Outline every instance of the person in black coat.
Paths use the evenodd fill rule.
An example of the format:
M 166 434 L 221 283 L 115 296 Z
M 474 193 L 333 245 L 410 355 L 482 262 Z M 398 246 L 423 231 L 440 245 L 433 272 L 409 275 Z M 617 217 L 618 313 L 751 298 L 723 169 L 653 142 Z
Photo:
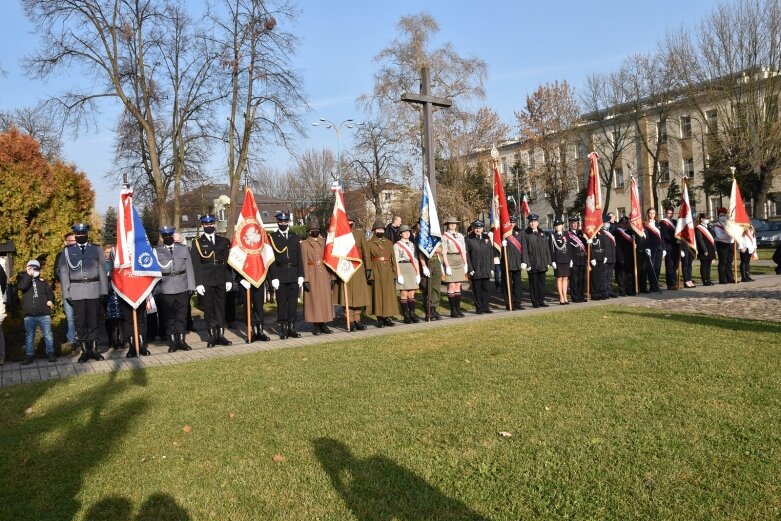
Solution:
M 204 215 L 200 220 L 203 227 L 203 234 L 194 240 L 191 249 L 191 257 L 196 288 L 196 292 L 201 296 L 204 307 L 204 317 L 207 324 L 209 339 L 206 347 L 212 347 L 216 345 L 228 345 L 232 343 L 224 338 L 225 322 L 226 292 L 232 288 L 227 262 L 230 249 L 230 242 L 223 237 L 215 235 L 215 217 L 211 215 Z
M 715 239 L 708 228 L 709 220 L 703 212 L 698 215 L 698 224 L 695 228 L 695 238 L 697 249 L 697 257 L 700 262 L 700 273 L 703 286 L 709 286 L 713 285 L 711 278 L 711 266 L 713 261 L 716 257 L 716 248 Z
M 519 227 L 518 229 L 516 216 L 511 216 L 510 220 L 513 225 L 513 229 L 512 233 L 503 243 L 504 252 L 502 255 L 502 272 L 505 273 L 505 264 L 509 263 L 506 268 L 509 273 L 510 287 L 510 296 L 505 295 L 505 304 L 508 310 L 511 302 L 513 310 L 523 310 L 522 301 L 522 288 L 521 275 L 524 270 L 522 266 L 525 262 L 525 257 L 521 241 L 521 231 Z
M 468 272 L 475 303 L 475 310 L 476 314 L 493 313 L 489 306 L 489 281 L 490 275 L 493 270 L 493 248 L 490 237 L 484 233 L 484 222 L 477 220 L 471 224 L 471 233 L 465 238 Z
M 530 214 L 528 218 L 529 225 L 522 234 L 522 239 L 521 243 L 526 254 L 527 264 L 526 268 L 528 273 L 532 304 L 533 308 L 548 307 L 544 300 L 545 294 L 545 275 L 552 262 L 549 241 L 544 231 L 539 228 L 539 216 L 535 214 Z
M 567 296 L 568 279 L 571 273 L 571 268 L 573 264 L 572 254 L 569 250 L 569 242 L 567 237 L 563 232 L 563 220 L 557 219 L 553 222 L 554 230 L 550 237 L 551 256 L 560 304 L 561 305 L 568 305 Z
M 646 215 L 646 222 L 644 223 L 645 239 L 645 247 L 642 251 L 638 251 L 638 255 L 643 254 L 642 259 L 644 260 L 638 264 L 644 268 L 639 271 L 639 285 L 641 293 L 649 293 L 648 288 L 650 284 L 650 292 L 656 292 L 660 291 L 659 282 L 662 261 L 665 251 L 661 232 L 656 225 L 656 210 L 652 208 L 648 208 Z
M 679 290 L 678 277 L 679 259 L 681 259 L 681 248 L 678 240 L 675 235 L 677 220 L 673 218 L 673 208 L 665 208 L 665 218 L 659 221 L 659 229 L 661 233 L 663 242 L 665 271 L 666 285 L 668 290 Z
M 773 262 L 776 263 L 775 272 L 777 274 L 781 274 L 781 241 L 777 246 L 772 258 Z
M 41 278 L 39 260 L 33 259 L 27 263 L 25 271 L 18 275 L 17 287 L 22 293 L 22 307 L 24 316 L 26 358 L 21 365 L 27 365 L 33 363 L 35 353 L 34 338 L 36 330 L 39 326 L 44 338 L 48 362 L 55 362 L 55 356 L 51 323 L 51 310 L 53 306 L 54 294 L 49 284 Z
M 601 244 L 603 256 L 602 260 L 603 262 L 601 278 L 597 282 L 595 290 L 602 299 L 615 298 L 618 296 L 612 289 L 617 253 L 617 245 L 615 237 L 610 231 L 612 224 L 608 215 L 603 218 L 603 226 L 598 235 Z
M 619 226 L 615 233 L 616 243 L 616 268 L 618 275 L 619 296 L 632 295 L 636 295 L 635 276 L 635 250 L 633 246 L 636 242 L 638 238 L 635 232 L 629 226 L 629 219 L 626 215 L 619 219 Z
M 585 302 L 585 284 L 587 257 L 587 247 L 586 240 L 580 228 L 580 217 L 576 215 L 569 218 L 569 229 L 566 233 L 568 241 L 568 249 L 572 258 L 572 266 L 570 270 L 569 287 L 572 302 L 577 303 Z
M 275 261 L 270 265 L 268 277 L 276 293 L 277 305 L 277 318 L 280 340 L 288 337 L 297 338 L 301 336 L 295 329 L 298 295 L 304 281 L 304 272 L 301 260 L 301 249 L 299 236 L 289 230 L 290 214 L 280 211 L 276 216 L 278 230 L 268 236 L 270 240 L 275 256 Z

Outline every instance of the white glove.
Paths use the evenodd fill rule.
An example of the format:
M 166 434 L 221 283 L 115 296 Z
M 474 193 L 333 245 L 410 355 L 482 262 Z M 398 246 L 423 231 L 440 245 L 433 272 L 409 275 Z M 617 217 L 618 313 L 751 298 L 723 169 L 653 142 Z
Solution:
M 304 277 L 298 277 L 297 282 L 299 287 L 303 287 L 302 286 L 304 282 Z
M 651 256 L 651 250 L 649 249 L 645 249 L 645 252 L 647 256 Z
M 606 256 L 603 260 L 603 264 L 605 264 L 609 261 L 608 260 Z
M 593 242 L 593 240 L 592 239 L 588 239 L 586 240 L 587 244 L 592 244 Z
M 469 273 L 469 269 L 467 264 L 465 264 L 464 267 L 464 273 L 465 275 Z
M 521 263 L 521 269 L 522 269 L 526 270 L 527 268 L 528 267 L 526 263 Z
M 663 258 L 665 258 L 667 254 L 666 250 L 663 250 Z
M 593 258 L 590 262 L 592 266 L 596 266 L 597 261 L 594 259 Z
M 555 261 L 551 264 L 553 268 L 555 271 L 557 268 L 557 264 Z
M 681 258 L 685 258 L 686 256 L 684 251 L 681 251 Z
M 225 285 L 226 292 L 231 290 L 232 286 L 232 283 L 230 282 L 226 282 Z
M 446 276 L 452 276 L 452 270 L 449 265 L 445 267 L 445 272 Z
M 430 271 L 428 267 L 427 266 L 423 266 L 422 268 L 423 274 L 424 276 L 429 277 L 430 277 Z
M 398 275 L 397 280 L 398 284 L 404 285 L 404 279 L 403 275 Z
M 572 260 L 570 262 L 570 268 L 572 268 L 574 264 Z
M 502 245 L 503 247 L 507 247 L 507 242 L 506 240 L 502 240 Z
M 279 289 L 280 283 L 279 279 L 273 279 L 271 282 L 272 287 L 276 290 L 277 289 Z
M 421 276 L 418 274 L 417 273 L 415 280 L 416 280 L 416 284 L 420 284 L 421 282 Z
M 249 290 L 251 285 L 250 284 L 246 279 L 243 279 L 238 283 L 247 290 Z
M 203 285 L 199 285 L 197 286 L 196 287 L 196 292 L 199 294 L 197 295 L 203 296 L 205 293 L 205 288 Z
M 532 268 L 531 266 L 527 266 L 526 269 L 528 273 L 529 270 L 530 272 Z

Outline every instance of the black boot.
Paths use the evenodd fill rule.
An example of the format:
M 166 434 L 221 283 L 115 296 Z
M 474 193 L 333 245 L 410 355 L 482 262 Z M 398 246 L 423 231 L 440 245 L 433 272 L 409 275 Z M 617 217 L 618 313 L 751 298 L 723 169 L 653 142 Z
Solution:
M 138 356 L 138 353 L 136 347 L 135 341 L 135 337 L 131 336 L 129 339 L 129 347 L 128 351 L 126 355 L 126 358 L 134 358 Z
M 179 336 L 175 334 L 171 334 L 169 337 L 169 344 L 168 353 L 172 353 L 178 350 L 179 344 L 178 337 Z
M 255 333 L 253 338 L 257 340 L 264 341 L 262 342 L 270 341 L 270 337 L 264 333 L 262 325 L 257 325 L 256 328 L 257 332 Z
M 383 321 L 386 327 L 392 327 L 395 325 L 391 317 L 383 317 Z
M 353 321 L 351 324 L 352 329 L 360 331 L 366 330 L 367 326 L 361 323 L 359 318 L 358 320 Z
M 79 358 L 78 359 L 78 363 L 84 363 L 88 361 L 91 357 L 87 348 L 87 342 L 80 342 L 79 343 L 81 350 L 81 354 Z
M 442 320 L 442 317 L 434 307 L 432 305 L 431 310 L 431 318 L 434 320 Z
M 403 317 L 403 323 L 408 324 L 412 323 L 412 320 L 410 316 L 409 311 L 408 305 L 406 300 L 402 301 L 401 301 L 400 305 Z
M 313 328 L 312 332 L 313 336 L 317 336 L 320 335 L 321 332 L 319 327 L 320 325 L 320 323 L 313 323 Z
M 408 299 L 407 304 L 410 320 L 414 323 L 418 323 L 420 322 L 420 318 L 415 314 L 415 309 L 416 301 L 413 299 Z
M 91 358 L 96 361 L 100 361 L 104 360 L 104 358 L 98 351 L 98 342 L 96 341 L 92 341 L 91 344 Z
M 329 329 L 325 323 L 320 323 L 319 326 L 320 332 L 322 332 L 324 334 L 332 334 L 333 332 L 330 328 Z
M 279 336 L 281 340 L 285 340 L 287 338 L 288 334 L 288 327 L 287 323 L 279 323 L 278 327 L 279 335 Z
M 288 336 L 292 338 L 300 338 L 301 334 L 297 332 L 294 328 L 293 323 L 288 323 Z
M 185 351 L 190 351 L 192 350 L 191 346 L 188 345 L 185 340 L 185 333 L 181 333 L 177 335 L 178 342 L 177 343 L 177 349 Z
M 457 314 L 459 318 L 463 318 L 465 316 L 461 310 L 460 307 L 461 300 L 461 296 L 457 295 L 455 298 L 455 309 Z
M 377 316 L 377 321 L 376 326 L 379 328 L 383 328 L 385 327 L 385 323 L 384 318 L 385 317 Z
M 152 354 L 151 353 L 148 349 L 148 344 L 145 339 L 142 335 L 139 335 L 140 353 L 140 355 L 145 356 L 149 356 Z
M 450 308 L 450 317 L 453 318 L 459 318 L 459 316 L 456 310 L 456 301 L 455 297 L 448 296 L 448 300 Z
M 216 332 L 215 343 L 221 345 L 226 346 L 232 344 L 232 342 L 225 338 L 224 334 L 225 328 L 221 327 L 217 328 Z
M 207 348 L 211 348 L 216 346 L 215 339 L 216 334 L 215 332 L 215 328 L 208 328 L 208 335 L 209 337 L 207 343 Z

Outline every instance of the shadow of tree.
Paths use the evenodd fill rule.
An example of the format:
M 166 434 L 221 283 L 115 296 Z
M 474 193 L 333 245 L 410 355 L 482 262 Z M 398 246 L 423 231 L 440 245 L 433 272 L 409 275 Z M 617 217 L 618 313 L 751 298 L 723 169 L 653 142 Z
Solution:
M 339 494 L 357 519 L 361 521 L 420 520 L 455 521 L 487 521 L 487 518 L 469 508 L 462 502 L 448 497 L 414 473 L 382 455 L 357 460 L 346 445 L 339 441 L 327 438 L 317 438 L 313 443 L 315 454 L 331 481 L 334 488 Z
M 84 517 L 84 521 L 190 521 L 191 517 L 169 494 L 155 493 L 147 498 L 136 515 L 132 518 L 132 502 L 126 498 L 117 496 L 109 496 L 90 506 Z
M 698 314 L 685 314 L 674 312 L 665 313 L 666 310 L 654 312 L 622 311 L 620 310 L 611 310 L 609 313 L 617 315 L 628 315 L 634 317 L 645 317 L 655 319 L 667 320 L 681 323 L 720 329 L 724 329 L 733 332 L 754 332 L 773 333 L 781 336 L 781 323 L 773 323 L 761 322 L 745 319 L 731 319 L 726 317 Z
M 2 447 L 0 463 L 0 520 L 31 520 L 64 521 L 73 519 L 82 507 L 78 497 L 87 476 L 111 451 L 115 444 L 124 437 L 133 421 L 141 415 L 148 405 L 145 399 L 128 399 L 118 404 L 108 403 L 122 397 L 133 386 L 147 386 L 147 376 L 142 369 L 126 373 L 111 372 L 105 383 L 93 387 L 79 395 L 67 398 L 59 403 L 48 406 L 43 413 L 25 417 L 22 413 L 18 419 L 0 429 L 0 443 Z M 64 382 L 58 381 L 34 386 L 36 395 L 24 398 L 27 403 L 33 404 L 47 392 Z

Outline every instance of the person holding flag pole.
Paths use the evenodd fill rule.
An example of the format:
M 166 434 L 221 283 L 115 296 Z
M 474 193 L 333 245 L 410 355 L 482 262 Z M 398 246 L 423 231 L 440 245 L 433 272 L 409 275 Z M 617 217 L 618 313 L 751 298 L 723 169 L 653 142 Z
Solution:
M 680 267 L 679 273 L 684 271 L 684 281 L 685 287 L 690 288 L 695 287 L 691 279 L 691 258 L 697 255 L 697 241 L 694 224 L 694 220 L 689 199 L 687 182 L 687 178 L 684 174 L 681 181 L 682 189 L 682 197 L 680 203 L 679 217 L 676 223 L 674 237 L 679 240 L 682 246 L 688 246 L 689 254 L 681 248 Z M 688 272 L 683 269 L 685 258 L 689 264 Z
M 725 231 L 732 239 L 733 250 L 732 254 L 733 282 L 737 284 L 738 250 L 738 243 L 742 241 L 742 238 L 745 232 L 751 225 L 735 176 L 736 168 L 730 167 L 733 181 L 727 218 L 724 227 Z M 721 260 L 719 265 L 721 268 Z
M 155 289 L 155 293 L 158 307 L 165 318 L 165 330 L 169 340 L 169 352 L 180 350 L 188 351 L 192 348 L 185 342 L 187 312 L 190 295 L 195 292 L 195 284 L 191 258 L 187 247 L 174 241 L 175 227 L 170 225 L 159 228 L 162 243 L 155 247 L 154 251 L 161 269 L 162 279 Z
M 271 264 L 276 259 L 264 227 L 261 215 L 257 207 L 252 191 L 246 186 L 244 202 L 235 227 L 227 263 L 243 277 L 238 283 L 245 289 L 245 296 L 247 319 L 247 344 L 256 340 L 269 341 L 269 337 L 264 331 L 264 325 L 265 281 Z
M 426 280 L 425 297 L 425 315 L 427 321 L 440 320 L 441 316 L 437 313 L 438 298 L 436 303 L 432 302 L 432 295 L 435 285 L 441 285 L 441 264 L 440 260 L 442 235 L 435 202 L 432 195 L 428 178 L 424 176 L 419 223 L 419 232 L 416 238 L 418 249 L 421 255 L 420 259 L 421 269 Z
M 649 263 L 646 257 L 642 257 L 643 261 L 638 265 L 638 260 L 637 255 L 638 249 L 645 250 L 645 227 L 643 223 L 640 205 L 639 193 L 636 179 L 631 175 L 630 182 L 630 208 L 629 225 L 633 232 L 632 236 L 634 268 L 635 295 L 641 292 L 648 293 L 648 288 L 640 289 L 641 284 L 640 279 L 646 280 L 647 276 L 647 269 L 649 269 Z M 650 260 L 651 255 L 650 249 L 646 256 Z
M 492 240 L 494 248 L 501 253 L 502 258 L 507 258 L 508 237 L 512 236 L 513 226 L 510 220 L 504 189 L 498 169 L 498 163 L 499 153 L 494 145 L 491 152 L 493 168 L 493 189 L 491 211 L 491 220 Z M 513 310 L 512 304 L 510 280 L 508 263 L 504 261 L 505 294 L 509 311 Z
M 602 216 L 601 195 L 600 178 L 598 172 L 598 161 L 599 155 L 594 151 L 588 155 L 590 165 L 589 176 L 586 191 L 586 200 L 584 216 L 583 233 L 587 243 L 586 290 L 585 300 L 587 301 L 591 298 L 590 275 L 591 268 L 596 265 L 596 261 L 591 258 L 591 245 L 595 236 L 598 234 L 602 227 Z

